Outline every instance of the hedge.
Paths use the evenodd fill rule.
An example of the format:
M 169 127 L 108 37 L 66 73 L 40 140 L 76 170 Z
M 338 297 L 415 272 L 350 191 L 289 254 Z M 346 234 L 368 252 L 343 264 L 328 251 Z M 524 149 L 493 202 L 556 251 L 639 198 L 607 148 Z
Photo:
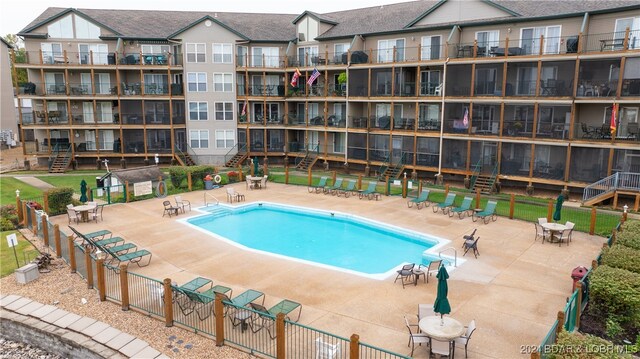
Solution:
M 616 234 L 616 241 L 615 243 L 638 250 L 640 250 L 640 221 L 628 221 L 623 224 L 621 231 Z
M 612 315 L 619 316 L 624 324 L 628 322 L 638 326 L 640 322 L 640 274 L 635 273 L 624 269 L 616 268 L 606 265 L 599 265 L 592 273 L 590 280 L 590 303 L 596 313 L 606 318 Z
M 616 244 L 611 247 L 603 249 L 602 254 L 602 264 L 604 264 L 616 268 L 625 269 L 640 274 L 640 251 L 623 245 Z
M 204 178 L 207 174 L 214 175 L 216 172 L 216 168 L 211 165 L 201 165 L 197 166 L 175 166 L 169 167 L 169 174 L 171 182 L 174 188 L 187 188 L 187 174 L 191 172 L 192 184 L 203 183 Z
M 66 212 L 66 206 L 73 203 L 72 198 L 75 189 L 68 187 L 52 188 L 47 192 L 48 200 L 48 210 L 50 215 L 54 215 L 61 214 Z
M 548 353 L 547 358 L 554 359 L 565 359 L 569 358 L 574 359 L 598 358 L 607 359 L 613 359 L 622 358 L 624 359 L 633 358 L 633 356 L 625 352 L 624 348 L 620 346 L 614 346 L 613 343 L 597 336 L 575 332 L 570 333 L 563 330 L 558 336 L 556 344 L 550 347 L 540 348 L 543 353 Z

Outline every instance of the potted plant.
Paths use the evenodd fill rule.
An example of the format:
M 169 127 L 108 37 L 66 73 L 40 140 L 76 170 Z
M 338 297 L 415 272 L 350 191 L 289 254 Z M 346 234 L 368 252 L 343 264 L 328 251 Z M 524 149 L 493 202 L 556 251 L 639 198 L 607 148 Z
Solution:
M 336 90 L 339 95 L 342 95 L 346 93 L 346 83 L 348 79 L 347 78 L 347 73 L 345 72 L 343 72 L 339 74 L 338 79 L 338 83 L 339 85 L 337 89 Z

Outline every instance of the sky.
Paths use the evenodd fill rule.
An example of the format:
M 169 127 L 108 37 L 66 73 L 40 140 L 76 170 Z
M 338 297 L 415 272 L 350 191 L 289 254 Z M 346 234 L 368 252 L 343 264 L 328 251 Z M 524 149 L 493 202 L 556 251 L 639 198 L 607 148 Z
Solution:
M 181 10 L 188 11 L 192 10 L 205 11 L 236 12 L 281 13 L 299 14 L 306 10 L 321 13 L 403 2 L 408 0 L 313 0 L 226 0 L 181 0 L 168 1 L 150 0 L 112 0 L 106 1 L 84 0 L 1 0 L 0 5 L 0 37 L 10 33 L 15 34 L 21 30 L 48 7 L 57 7 L 126 9 Z

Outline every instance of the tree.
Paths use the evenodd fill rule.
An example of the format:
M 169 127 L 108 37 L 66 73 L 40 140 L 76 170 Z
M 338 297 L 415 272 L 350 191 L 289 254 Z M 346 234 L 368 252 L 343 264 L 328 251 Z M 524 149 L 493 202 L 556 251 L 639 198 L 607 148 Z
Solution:
M 26 50 L 23 46 L 21 39 L 17 35 L 13 34 L 7 34 L 3 39 L 12 46 L 15 53 L 15 63 L 26 63 Z M 25 84 L 28 80 L 27 70 L 22 68 L 16 70 L 17 80 L 18 84 Z M 13 60 L 11 65 L 12 69 L 12 75 L 13 73 Z

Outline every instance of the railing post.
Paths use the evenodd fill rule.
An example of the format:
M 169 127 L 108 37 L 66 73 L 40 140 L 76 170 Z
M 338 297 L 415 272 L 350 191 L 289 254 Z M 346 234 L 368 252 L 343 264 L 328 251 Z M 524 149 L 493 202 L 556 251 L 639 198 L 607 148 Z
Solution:
M 27 228 L 28 223 L 27 214 L 27 207 L 26 202 L 21 201 L 22 203 L 22 207 L 21 205 L 22 211 L 23 222 L 22 223 L 25 228 Z
M 49 247 L 49 234 L 47 220 L 47 216 L 44 214 L 41 215 L 41 220 L 43 232 L 43 241 L 45 246 L 48 247 Z
M 390 194 L 390 180 L 388 174 L 385 178 L 385 196 L 389 196 Z
M 357 189 L 360 190 L 362 189 L 362 174 L 359 174 L 358 176 L 357 185 Z
M 350 338 L 350 351 L 349 358 L 352 359 L 358 359 L 360 358 L 359 353 L 359 335 L 355 334 L 352 334 Z
M 407 180 L 405 176 L 402 181 L 402 198 L 406 198 L 407 196 Z
M 552 221 L 553 205 L 553 200 L 549 200 L 548 202 L 547 215 L 547 221 L 550 222 Z
M 532 351 L 530 358 L 533 359 L 540 359 L 540 353 L 537 351 Z
M 276 317 L 276 359 L 285 359 L 286 355 L 285 344 L 286 344 L 285 335 L 285 323 L 284 321 L 285 317 L 284 313 L 278 313 Z
M 221 294 L 217 293 L 216 294 L 214 305 L 215 327 L 215 336 L 216 346 L 224 346 L 224 307 Z
M 87 289 L 93 289 L 93 267 L 91 264 L 91 250 L 88 246 L 84 246 L 84 264 L 87 269 Z
M 44 212 L 48 213 L 49 211 L 49 207 L 48 192 L 44 192 L 43 195 L 43 208 Z
M 595 233 L 596 216 L 597 212 L 596 211 L 596 207 L 592 207 L 591 210 L 590 223 L 589 234 L 592 235 Z
M 308 170 L 308 186 L 311 186 L 312 184 L 312 171 L 310 167 Z
M 576 290 L 578 290 L 577 299 L 576 313 L 575 326 L 576 329 L 579 330 L 580 320 L 582 301 L 582 283 L 578 282 L 576 286 Z
M 121 294 L 122 306 L 122 310 L 125 311 L 129 310 L 129 302 L 128 279 L 128 273 L 126 264 L 120 264 L 120 280 Z
M 187 172 L 187 178 L 188 190 L 191 191 L 192 191 L 192 174 L 191 172 Z
M 73 236 L 68 236 L 70 237 L 67 237 L 68 242 L 69 254 L 69 262 L 71 273 L 76 273 L 77 266 L 76 264 L 75 251 L 75 247 L 74 243 Z
M 127 181 L 125 181 L 125 202 L 128 203 L 129 201 L 129 182 Z
M 617 231 L 615 228 L 612 230 L 611 239 L 611 246 L 615 243 L 617 235 Z
M 554 345 L 557 341 L 557 340 L 559 333 L 563 330 L 564 326 L 565 319 L 565 315 L 564 311 L 558 311 L 557 318 L 558 324 L 556 328 L 556 334 L 554 340 Z
M 58 224 L 54 224 L 53 231 L 54 229 L 54 239 L 55 245 L 56 257 L 59 258 L 61 257 L 61 240 L 59 226 Z
M 32 208 L 31 211 L 32 226 L 32 230 L 33 234 L 37 236 L 37 219 L 34 208 Z
M 476 190 L 476 204 L 475 208 L 478 209 L 480 208 L 481 194 L 480 190 L 478 187 Z
M 285 168 L 285 184 L 289 184 L 289 167 L 288 164 Z
M 449 184 L 446 184 L 445 187 L 445 191 L 444 193 L 445 197 L 448 195 L 449 191 Z
M 163 295 L 164 309 L 165 323 L 165 327 L 169 327 L 173 326 L 173 294 L 171 284 L 171 279 L 166 277 L 163 281 L 163 286 L 164 290 Z
M 421 180 L 418 180 L 418 194 L 419 196 L 422 192 L 423 184 Z
M 239 181 L 241 181 L 242 183 L 243 179 L 243 175 L 242 168 L 240 165 L 238 170 L 239 176 Z
M 24 219 L 24 214 L 22 210 L 21 200 L 20 199 L 19 194 L 16 194 L 16 209 L 18 217 L 18 223 L 22 223 Z
M 614 193 L 613 202 L 612 206 L 614 210 L 616 210 L 618 203 L 618 193 L 616 190 Z
M 106 285 L 105 280 L 104 263 L 104 259 L 102 258 L 98 258 L 96 262 L 97 286 L 98 287 L 99 299 L 101 301 L 105 301 L 106 299 Z
M 514 218 L 515 200 L 515 194 L 511 194 L 510 197 L 510 203 L 509 218 L 512 219 Z
M 334 170 L 332 174 L 332 185 L 335 185 L 336 178 L 337 174 L 335 170 Z

